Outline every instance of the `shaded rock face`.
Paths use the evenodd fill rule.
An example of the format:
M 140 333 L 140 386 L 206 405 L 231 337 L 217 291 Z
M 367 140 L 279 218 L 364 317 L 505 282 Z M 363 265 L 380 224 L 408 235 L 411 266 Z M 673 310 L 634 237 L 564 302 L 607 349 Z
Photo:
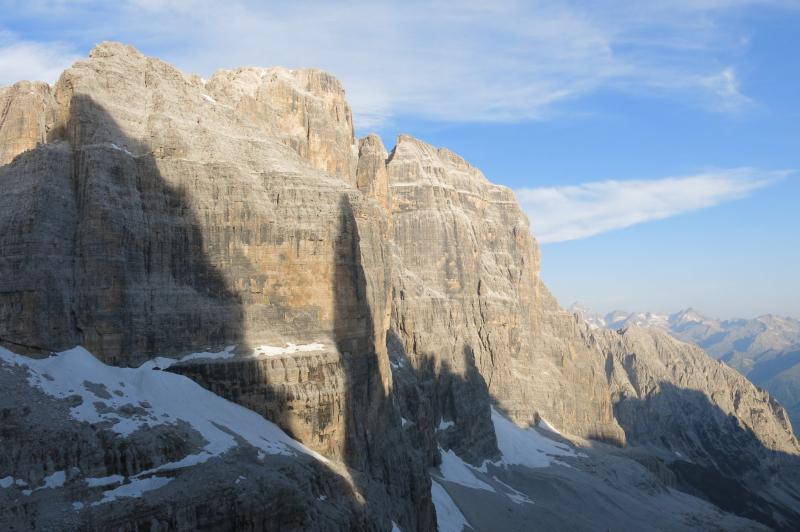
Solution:
M 791 426 L 785 410 L 766 392 L 757 388 L 736 371 L 712 359 L 698 348 L 675 340 L 665 333 L 653 330 L 630 328 L 621 337 L 621 345 L 609 359 L 609 374 L 618 417 L 630 439 L 638 443 L 649 441 L 672 444 L 674 436 L 680 434 L 684 416 L 690 419 L 701 418 L 697 412 L 691 412 L 694 397 L 712 405 L 720 412 L 722 418 L 706 420 L 710 426 L 734 421 L 748 431 L 763 448 L 795 454 L 800 452 L 800 447 L 791 432 Z M 673 449 L 700 460 L 707 451 L 701 434 L 697 438 Z M 649 401 L 661 395 L 660 408 L 633 407 L 629 401 Z M 740 445 L 736 444 L 729 452 L 735 455 Z M 683 390 L 680 395 L 670 392 L 671 388 Z M 712 442 L 716 451 L 723 442 Z M 725 433 L 722 429 L 716 428 L 717 433 Z M 683 435 L 689 436 L 691 431 L 685 431 Z
M 690 308 L 673 314 L 614 311 L 603 317 L 580 305 L 573 305 L 571 310 L 577 313 L 593 327 L 607 327 L 615 330 L 631 325 L 663 329 L 679 340 L 696 344 L 711 356 L 736 369 L 756 385 L 765 389 L 787 409 L 796 433 L 800 428 L 800 320 L 774 315 L 766 315 L 751 319 L 739 319 L 721 320 L 705 316 Z
M 381 530 L 381 509 L 365 507 L 343 470 L 304 453 L 282 454 L 265 453 L 239 438 L 236 446 L 218 457 L 208 458 L 193 464 L 192 457 L 202 457 L 207 440 L 189 423 L 154 420 L 149 427 L 122 437 L 107 423 L 80 422 L 70 415 L 70 408 L 81 404 L 80 395 L 56 400 L 29 383 L 27 369 L 0 361 L 0 421 L 0 438 L 4 444 L 0 457 L 0 479 L 13 481 L 0 487 L 0 527 L 4 530 L 351 530 Z M 136 497 L 107 497 L 113 490 L 136 486 L 138 481 L 147 489 Z M 109 392 L 94 389 L 100 402 Z
M 800 514 L 791 500 L 797 498 L 797 471 L 800 446 L 793 434 L 788 414 L 768 393 L 757 388 L 735 370 L 713 359 L 695 346 L 677 341 L 662 331 L 630 327 L 621 334 L 605 331 L 606 343 L 610 345 L 607 368 L 613 396 L 615 414 L 632 445 L 651 449 L 676 474 L 679 487 L 708 499 L 723 509 L 761 522 L 778 529 L 792 529 L 800 525 Z

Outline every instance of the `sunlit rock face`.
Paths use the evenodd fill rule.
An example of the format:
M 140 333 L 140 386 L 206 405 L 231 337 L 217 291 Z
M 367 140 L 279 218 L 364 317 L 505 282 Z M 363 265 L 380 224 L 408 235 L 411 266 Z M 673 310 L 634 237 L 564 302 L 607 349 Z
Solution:
M 314 69 L 291 70 L 277 67 L 273 68 L 244 68 L 228 71 L 217 71 L 204 87 L 219 104 L 232 106 L 238 115 L 247 119 L 294 150 L 315 168 L 338 176 L 354 185 L 358 153 L 350 107 L 345 98 L 344 90 L 338 80 L 330 74 Z
M 403 135 L 388 160 L 387 170 L 392 198 L 393 249 L 396 256 L 393 278 L 393 327 L 416 366 L 430 359 L 463 377 L 473 365 L 485 381 L 492 398 L 519 423 L 531 423 L 542 417 L 556 422 L 566 431 L 581 436 L 624 442 L 624 434 L 614 419 L 603 367 L 605 359 L 589 338 L 583 337 L 573 317 L 561 311 L 539 278 L 539 249 L 528 228 L 528 222 L 510 189 L 492 184 L 475 168 L 449 150 L 437 148 Z M 474 402 L 465 390 L 464 403 Z M 441 412 L 448 419 L 452 412 Z
M 0 115 L 2 119 L 0 123 L 0 165 L 8 164 L 18 155 L 39 145 L 46 143 L 55 126 L 57 106 L 54 100 L 49 85 L 41 82 L 34 82 L 22 81 L 8 87 L 0 87 Z

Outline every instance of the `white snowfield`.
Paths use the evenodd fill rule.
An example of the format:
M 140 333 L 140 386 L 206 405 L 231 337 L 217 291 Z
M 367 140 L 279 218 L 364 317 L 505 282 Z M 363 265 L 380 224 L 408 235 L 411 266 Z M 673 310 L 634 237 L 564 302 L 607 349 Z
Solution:
M 493 487 L 477 478 L 473 472 L 470 466 L 451 450 L 445 451 L 440 448 L 439 450 L 442 461 L 440 467 L 441 474 L 443 479 L 448 481 L 472 488 L 495 492 Z
M 432 500 L 436 509 L 437 523 L 439 532 L 461 532 L 467 527 L 472 528 L 455 503 L 442 486 L 433 479 L 431 482 L 431 490 Z
M 293 455 L 304 453 L 326 463 L 327 459 L 288 436 L 276 425 L 254 412 L 210 392 L 187 377 L 166 371 L 154 370 L 160 363 L 151 361 L 137 368 L 121 368 L 104 364 L 83 348 L 77 347 L 44 359 L 31 359 L 0 348 L 0 366 L 21 366 L 27 368 L 29 384 L 58 399 L 81 397 L 81 403 L 70 408 L 71 417 L 80 422 L 109 424 L 109 429 L 124 437 L 138 430 L 161 425 L 175 425 L 181 422 L 187 423 L 201 435 L 206 443 L 200 452 L 131 477 L 127 483 L 105 492 L 102 503 L 118 497 L 138 496 L 145 491 L 156 489 L 169 482 L 169 478 L 153 476 L 157 473 L 195 465 L 222 454 L 238 445 L 234 436 L 238 436 L 259 450 L 259 456 L 270 454 Z M 118 484 L 124 478 L 115 476 L 87 480 L 89 485 L 100 486 Z M 55 487 L 64 481 L 63 472 L 49 476 L 44 487 Z M 217 355 L 232 356 L 232 347 Z M 10 484 L 9 479 L 0 479 L 0 487 Z
M 520 428 L 493 408 L 491 416 L 501 457 L 496 463 L 487 461 L 479 468 L 465 462 L 452 450 L 446 451 L 440 448 L 441 463 L 439 467 L 440 475 L 434 478 L 470 488 L 503 494 L 516 504 L 535 504 L 528 496 L 505 483 L 495 476 L 490 477 L 495 487 L 480 478 L 488 479 L 488 463 L 498 467 L 517 465 L 532 468 L 543 468 L 558 462 L 557 457 L 564 456 L 577 456 L 576 452 L 567 445 L 556 442 L 532 428 Z M 469 525 L 442 485 L 432 480 L 432 494 L 437 512 L 437 518 L 440 530 L 460 530 Z M 542 418 L 539 423 L 539 429 L 556 434 L 561 434 Z
M 186 355 L 180 358 L 156 357 L 146 362 L 141 366 L 150 369 L 157 367 L 162 369 L 167 368 L 175 364 L 197 360 L 214 360 L 231 359 L 237 356 L 235 352 L 235 346 L 231 345 L 221 351 L 213 352 L 199 352 Z M 322 351 L 326 349 L 326 345 L 318 342 L 308 344 L 298 344 L 288 343 L 283 347 L 264 345 L 255 347 L 251 355 L 238 355 L 241 359 L 268 357 L 275 357 L 309 352 Z
M 547 467 L 558 460 L 553 460 L 553 457 L 564 456 L 576 456 L 575 451 L 565 444 L 558 443 L 542 435 L 534 429 L 524 429 L 519 427 L 492 408 L 492 420 L 496 434 L 498 447 L 502 454 L 500 463 L 504 465 L 520 465 L 534 468 Z M 551 432 L 555 432 L 553 428 L 548 428 Z

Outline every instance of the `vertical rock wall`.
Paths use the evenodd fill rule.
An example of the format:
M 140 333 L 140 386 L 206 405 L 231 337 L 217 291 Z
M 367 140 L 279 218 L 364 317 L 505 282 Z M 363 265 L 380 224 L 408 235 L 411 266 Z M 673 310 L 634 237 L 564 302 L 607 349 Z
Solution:
M 277 421 L 300 440 L 349 466 L 361 495 L 375 501 L 379 512 L 410 529 L 430 529 L 434 520 L 427 474 L 411 448 L 403 443 L 400 420 L 392 404 L 391 379 L 386 348 L 389 313 L 389 261 L 386 214 L 378 202 L 355 189 L 356 152 L 349 109 L 336 79 L 317 71 L 276 72 L 258 79 L 254 98 L 247 103 L 234 99 L 240 79 L 222 74 L 207 85 L 120 43 L 105 43 L 65 72 L 51 92 L 56 106 L 49 145 L 24 144 L 25 129 L 11 129 L 6 118 L 0 124 L 0 132 L 13 131 L 26 151 L 0 170 L 1 201 L 10 208 L 0 212 L 1 341 L 13 348 L 16 342 L 40 353 L 81 344 L 111 365 L 137 365 L 154 356 L 170 356 L 233 344 L 243 356 L 256 346 L 319 342 L 325 345 L 322 356 L 283 357 L 262 365 L 241 363 L 239 358 L 212 368 L 183 366 L 175 369 Z M 6 117 L 29 113 L 15 108 Z M 48 122 L 36 114 L 29 123 Z
M 603 368 L 604 356 L 579 334 L 575 318 L 562 312 L 539 279 L 539 250 L 511 190 L 489 183 L 479 171 L 448 150 L 435 148 L 408 136 L 401 136 L 386 165 L 392 199 L 393 249 L 396 255 L 393 279 L 393 328 L 416 367 L 432 358 L 434 367 L 465 377 L 473 364 L 486 384 L 492 401 L 519 423 L 532 423 L 541 415 L 572 434 L 621 442 L 625 439 L 613 416 Z M 464 390 L 462 400 L 472 405 L 471 391 Z M 439 415 L 449 420 L 453 413 L 441 411 Z M 475 421 L 452 419 L 466 426 Z M 491 430 L 485 418 L 485 430 Z

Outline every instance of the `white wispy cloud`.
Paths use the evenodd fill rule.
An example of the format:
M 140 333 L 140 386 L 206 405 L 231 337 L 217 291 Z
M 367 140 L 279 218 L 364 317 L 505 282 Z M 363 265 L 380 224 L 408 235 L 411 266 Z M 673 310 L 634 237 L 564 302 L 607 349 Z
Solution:
M 360 129 L 370 128 L 402 115 L 442 121 L 510 121 L 533 120 L 551 116 L 568 101 L 601 90 L 625 90 L 677 98 L 713 111 L 730 112 L 746 106 L 750 99 L 741 93 L 736 67 L 747 47 L 746 32 L 731 14 L 743 9 L 796 7 L 794 0 L 656 0 L 632 4 L 626 1 L 592 2 L 541 0 L 384 1 L 360 0 L 345 3 L 316 0 L 291 2 L 184 0 L 131 0 L 112 3 L 95 1 L 32 0 L 24 4 L 0 0 L 0 8 L 31 25 L 44 21 L 56 27 L 72 28 L 70 37 L 90 42 L 108 39 L 123 40 L 174 63 L 182 69 L 207 76 L 220 67 L 284 65 L 290 67 L 316 66 L 332 72 L 343 81 Z M 2 70 L 4 78 L 31 77 L 22 51 L 15 51 Z M 32 53 L 35 71 L 50 72 L 59 62 L 58 56 L 47 60 L 41 48 Z
M 762 171 L 750 168 L 735 168 L 708 172 L 688 176 L 672 177 L 654 180 L 601 181 L 568 186 L 519 189 L 515 191 L 520 202 L 529 217 L 534 234 L 541 243 L 549 243 L 580 239 L 654 220 L 663 219 L 714 206 L 729 201 L 746 197 L 756 190 L 769 185 L 791 173 L 790 171 Z
M 74 49 L 62 43 L 46 43 L 26 41 L 18 38 L 12 33 L 0 31 L 0 86 L 11 84 L 20 80 L 31 80 L 53 82 L 57 79 L 61 72 L 76 60 L 79 56 Z

